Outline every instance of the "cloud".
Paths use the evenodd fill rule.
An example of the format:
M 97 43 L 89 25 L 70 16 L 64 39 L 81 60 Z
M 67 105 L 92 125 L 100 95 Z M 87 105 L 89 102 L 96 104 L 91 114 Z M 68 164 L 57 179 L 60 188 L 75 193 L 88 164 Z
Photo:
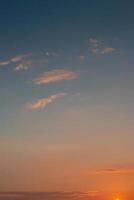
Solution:
M 83 61 L 85 60 L 85 55 L 80 55 L 79 58 L 82 62 Z
M 113 48 L 105 48 L 101 50 L 101 54 L 108 54 L 113 52 L 117 49 Z
M 94 54 L 100 54 L 101 55 L 114 53 L 112 52 L 116 51 L 116 49 L 111 47 L 105 47 L 104 42 L 100 40 L 98 40 L 95 38 L 90 38 L 89 40 L 89 44 L 91 52 Z
M 19 200 L 20 198 L 31 199 L 44 199 L 55 200 L 53 199 L 58 200 L 64 200 L 62 199 L 70 200 L 74 200 L 78 199 L 81 200 L 85 200 L 89 199 L 89 197 L 88 193 L 80 192 L 50 192 L 36 193 L 36 196 L 35 193 L 30 193 L 24 192 L 23 194 L 21 193 L 15 193 L 9 192 L 7 193 L 2 193 L 1 192 L 0 197 L 4 199 L 12 198 L 10 199 L 17 198 L 17 196 Z
M 1 193 L 0 196 L 1 197 L 5 198 L 3 199 L 12 198 L 23 197 L 24 195 L 24 194 L 10 193 Z
M 98 196 L 100 192 L 97 190 L 89 190 L 87 193 L 88 196 Z
M 102 169 L 91 172 L 90 174 L 95 175 L 111 175 L 116 174 L 114 175 L 118 174 L 116 175 L 125 174 L 134 174 L 134 168 L 110 168 L 108 169 Z
M 0 62 L 0 66 L 5 66 L 11 64 L 13 61 L 13 63 L 22 61 L 24 58 L 29 56 L 31 54 L 26 54 L 24 55 L 18 55 L 9 59 L 9 60 L 2 61 Z M 25 69 L 24 68 L 26 69 L 26 65 L 25 68 L 23 63 L 23 68 L 20 63 L 20 66 L 16 67 L 19 69 L 19 68 L 23 69 L 21 68 Z M 16 69 L 16 71 L 17 71 L 17 70 Z
M 91 48 L 91 52 L 95 54 L 99 54 L 100 52 L 101 51 L 97 48 L 93 48 L 92 50 Z
M 26 54 L 24 55 L 18 55 L 10 59 L 11 62 L 17 62 L 21 61 L 26 57 L 30 55 L 31 54 Z
M 39 99 L 36 101 L 32 103 L 29 103 L 28 106 L 29 108 L 34 110 L 35 109 L 43 109 L 46 105 L 51 103 L 55 101 L 57 99 L 63 97 L 67 95 L 67 93 L 58 93 L 53 95 L 52 95 L 48 97 Z
M 32 63 L 31 61 L 28 61 L 24 63 L 21 63 L 17 65 L 16 66 L 14 70 L 14 71 L 27 70 L 28 70 Z
M 90 45 L 95 48 L 99 47 L 101 45 L 101 41 L 100 41 L 95 38 L 90 38 L 89 41 Z
M 0 66 L 5 66 L 9 64 L 11 62 L 9 61 L 1 61 L 0 64 Z
M 36 84 L 46 84 L 54 82 L 57 82 L 65 80 L 69 80 L 76 79 L 79 75 L 79 73 L 78 72 L 74 72 L 69 70 L 62 70 L 58 69 L 60 70 L 54 70 L 46 72 L 45 72 L 39 76 L 39 77 L 32 81 Z

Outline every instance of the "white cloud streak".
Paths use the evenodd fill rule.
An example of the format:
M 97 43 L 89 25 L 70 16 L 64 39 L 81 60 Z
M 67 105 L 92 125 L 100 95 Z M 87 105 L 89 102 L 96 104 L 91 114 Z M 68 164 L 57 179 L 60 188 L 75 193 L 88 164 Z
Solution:
M 57 99 L 63 97 L 67 95 L 67 93 L 58 93 L 53 95 L 52 95 L 48 97 L 39 99 L 36 101 L 32 103 L 28 103 L 28 108 L 34 110 L 38 109 L 42 109 L 46 107 L 46 105 L 51 103 L 55 101 Z

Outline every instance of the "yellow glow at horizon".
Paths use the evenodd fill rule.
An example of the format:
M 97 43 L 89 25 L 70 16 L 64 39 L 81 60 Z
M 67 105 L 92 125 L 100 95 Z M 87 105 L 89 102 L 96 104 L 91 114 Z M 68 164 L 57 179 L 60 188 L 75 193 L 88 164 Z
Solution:
M 115 200 L 119 200 L 121 199 L 117 197 L 116 199 L 115 197 Z

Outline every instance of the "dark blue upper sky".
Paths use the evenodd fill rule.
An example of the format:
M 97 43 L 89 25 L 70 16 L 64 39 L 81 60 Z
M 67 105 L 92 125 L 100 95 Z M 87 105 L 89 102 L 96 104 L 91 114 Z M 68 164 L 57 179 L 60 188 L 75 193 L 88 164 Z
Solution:
M 26 94 L 21 96 L 25 101 L 27 96 L 28 100 L 33 94 L 38 96 L 38 91 L 41 97 L 42 95 L 42 85 L 36 92 L 36 87 L 31 84 L 32 80 L 37 76 L 45 71 L 51 71 L 57 69 L 65 69 L 79 71 L 81 75 L 78 80 L 75 80 L 73 84 L 68 82 L 62 84 L 58 83 L 51 86 L 46 87 L 46 93 L 49 94 L 59 90 L 68 90 L 72 89 L 72 92 L 87 91 L 89 92 L 89 85 L 91 86 L 90 91 L 96 92 L 100 89 L 95 89 L 96 84 L 103 87 L 102 88 L 112 84 L 117 83 L 119 87 L 125 87 L 129 89 L 133 86 L 132 75 L 134 71 L 133 66 L 133 57 L 134 49 L 133 45 L 134 25 L 133 20 L 134 16 L 133 9 L 134 4 L 133 1 L 114 0 L 110 1 L 104 0 L 83 0 L 69 0 L 65 1 L 61 0 L 39 0 L 24 0 L 20 1 L 14 0 L 13 1 L 5 0 L 0 2 L 0 23 L 1 27 L 0 32 L 0 61 L 3 62 L 8 61 L 8 64 L 1 63 L 1 84 L 3 93 L 9 94 L 6 90 L 19 93 L 21 90 Z M 13 57 L 20 55 L 29 55 L 24 59 L 19 59 L 23 63 L 9 61 Z M 19 73 L 13 72 L 15 68 L 18 64 L 23 64 Z M 115 91 L 118 87 L 112 86 Z M 29 71 L 25 69 L 31 67 Z M 5 99 L 4 95 L 1 96 Z
M 125 46 L 129 43 L 130 46 L 132 42 L 130 38 L 133 36 L 134 31 L 133 18 L 134 18 L 133 9 L 134 3 L 131 1 L 125 2 L 127 1 L 115 0 L 111 1 L 103 0 L 102 1 L 96 0 L 93 1 L 89 0 L 72 0 L 65 1 L 59 0 L 49 0 L 41 1 L 33 0 L 25 1 L 27 0 L 17 1 L 18 0 L 9 1 L 1 1 L 0 6 L 0 22 L 1 26 L 0 35 L 1 50 L 3 54 L 9 51 L 20 51 L 20 52 L 29 50 L 36 51 L 41 49 L 45 47 L 51 49 L 67 49 L 71 47 L 76 48 L 76 46 L 83 42 L 90 36 L 108 39 L 112 37 L 116 37 L 122 39 Z M 127 40 L 127 43 L 124 41 Z

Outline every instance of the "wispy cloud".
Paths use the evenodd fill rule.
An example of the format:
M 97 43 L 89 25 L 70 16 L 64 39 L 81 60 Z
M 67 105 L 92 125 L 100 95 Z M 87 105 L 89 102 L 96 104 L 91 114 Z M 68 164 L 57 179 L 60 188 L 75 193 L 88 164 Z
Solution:
M 24 194 L 10 193 L 1 193 L 0 196 L 1 197 L 5 199 L 12 198 L 24 197 L 25 195 Z
M 59 93 L 52 95 L 48 97 L 39 99 L 36 101 L 32 103 L 28 103 L 28 108 L 30 109 L 34 109 L 32 110 L 37 109 L 43 109 L 46 105 L 51 103 L 55 101 L 57 99 L 63 97 L 67 95 L 67 93 Z
M 89 41 L 90 45 L 95 48 L 97 48 L 101 45 L 101 41 L 100 41 L 95 38 L 90 38 Z
M 31 54 L 25 54 L 23 55 L 18 55 L 14 57 L 13 57 L 9 60 L 12 62 L 17 62 L 21 61 L 25 58 L 29 56 Z
M 85 60 L 85 55 L 80 55 L 79 58 L 82 62 L 83 61 Z
M 0 64 L 0 66 L 5 66 L 9 64 L 11 62 L 9 61 L 1 61 Z
M 46 51 L 45 54 L 47 57 L 58 57 L 60 55 L 58 53 L 54 52 L 52 52 Z
M 2 193 L 1 192 L 0 197 L 4 197 L 2 198 L 5 199 L 12 198 L 10 199 L 16 198 L 21 199 L 19 198 L 32 199 L 44 199 L 55 200 L 53 199 L 60 200 L 64 199 L 69 200 L 74 200 L 78 199 L 81 200 L 85 200 L 89 199 L 89 196 L 99 196 L 97 195 L 90 195 L 86 192 L 50 192 L 36 193 L 36 196 L 35 194 L 31 192 L 32 193 L 23 192 L 25 193 L 15 193 L 10 192 L 6 193 Z
M 116 49 L 112 47 L 105 47 L 104 42 L 100 41 L 102 40 L 98 40 L 95 38 L 90 38 L 89 40 L 89 44 L 91 52 L 95 54 L 100 54 L 101 55 L 114 53 L 112 52 L 116 51 Z
M 28 61 L 24 63 L 21 63 L 17 65 L 16 66 L 14 70 L 14 71 L 27 70 L 28 70 L 32 63 L 31 61 Z
M 0 61 L 0 66 L 4 66 L 8 65 L 12 63 L 16 63 L 21 61 L 30 55 L 32 54 L 26 54 L 24 55 L 18 55 L 9 59 L 10 60 Z
M 102 48 L 101 54 L 108 54 L 113 52 L 117 49 L 113 48 L 104 48 L 103 50 Z
M 100 193 L 100 191 L 96 190 L 90 190 L 87 192 L 88 196 L 98 196 Z
M 110 168 L 108 169 L 101 169 L 90 172 L 90 174 L 95 175 L 109 175 L 116 174 L 114 175 L 118 174 L 116 175 L 125 174 L 134 174 L 134 168 Z
M 77 72 L 72 71 L 68 70 L 63 70 L 57 69 L 59 70 L 54 70 L 46 72 L 45 72 L 38 77 L 34 80 L 32 81 L 36 84 L 46 84 L 54 82 L 57 82 L 65 80 L 69 80 L 76 79 L 79 75 L 79 73 Z

